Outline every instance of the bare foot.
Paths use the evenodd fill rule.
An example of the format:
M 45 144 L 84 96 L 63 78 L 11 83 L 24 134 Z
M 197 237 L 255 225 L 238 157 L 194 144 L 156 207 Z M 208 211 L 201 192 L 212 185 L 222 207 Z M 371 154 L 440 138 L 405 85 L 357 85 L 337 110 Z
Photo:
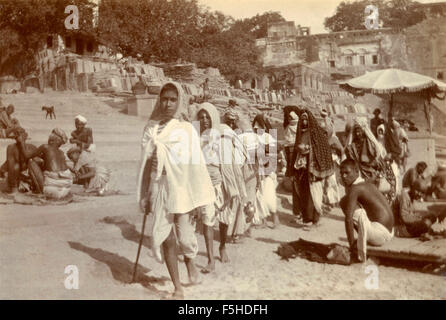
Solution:
M 163 297 L 162 300 L 184 300 L 184 293 L 182 289 L 176 289 L 174 292 Z
M 194 263 L 190 268 L 188 268 L 189 281 L 191 285 L 196 285 L 201 283 L 202 282 L 202 278 L 200 277 L 196 267 Z
M 281 224 L 278 216 L 276 212 L 273 216 L 273 229 L 275 229 L 279 227 L 280 225 Z
M 230 261 L 227 254 L 226 249 L 225 247 L 221 247 L 219 248 L 220 254 L 220 258 L 222 263 L 228 263 Z
M 215 261 L 211 261 L 213 262 L 209 262 L 207 266 L 201 270 L 202 273 L 207 274 L 212 272 L 215 271 Z

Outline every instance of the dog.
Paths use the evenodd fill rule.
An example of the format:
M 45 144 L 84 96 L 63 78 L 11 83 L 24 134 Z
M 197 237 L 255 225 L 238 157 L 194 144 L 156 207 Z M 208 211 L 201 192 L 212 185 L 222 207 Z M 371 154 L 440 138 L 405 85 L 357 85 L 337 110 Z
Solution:
M 49 114 L 50 118 L 51 119 L 52 119 L 54 115 L 54 119 L 56 119 L 55 109 L 54 106 L 42 106 L 42 111 L 46 111 L 46 115 L 45 119 L 47 119 Z

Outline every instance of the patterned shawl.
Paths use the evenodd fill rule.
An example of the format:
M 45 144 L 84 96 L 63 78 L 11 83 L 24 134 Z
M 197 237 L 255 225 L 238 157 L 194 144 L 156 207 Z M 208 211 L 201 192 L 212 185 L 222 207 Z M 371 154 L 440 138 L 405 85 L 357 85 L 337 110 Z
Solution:
M 299 115 L 299 124 L 292 158 L 294 163 L 299 153 L 298 145 L 303 134 L 302 129 L 302 116 L 305 112 L 308 116 L 308 128 L 310 136 L 310 149 L 308 170 L 310 174 L 317 178 L 325 178 L 333 174 L 334 170 L 331 148 L 328 142 L 328 137 L 326 132 L 318 123 L 311 111 L 303 109 Z

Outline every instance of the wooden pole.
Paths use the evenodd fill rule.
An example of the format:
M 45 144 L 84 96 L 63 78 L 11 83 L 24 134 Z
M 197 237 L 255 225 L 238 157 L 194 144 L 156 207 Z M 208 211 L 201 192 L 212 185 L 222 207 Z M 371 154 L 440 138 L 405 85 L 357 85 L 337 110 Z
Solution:
M 141 231 L 141 235 L 138 248 L 137 255 L 133 271 L 132 280 L 131 282 L 134 283 L 135 281 L 137 270 L 139 259 L 140 254 L 142 245 L 144 238 L 145 227 L 148 211 L 147 209 L 143 216 L 143 222 Z

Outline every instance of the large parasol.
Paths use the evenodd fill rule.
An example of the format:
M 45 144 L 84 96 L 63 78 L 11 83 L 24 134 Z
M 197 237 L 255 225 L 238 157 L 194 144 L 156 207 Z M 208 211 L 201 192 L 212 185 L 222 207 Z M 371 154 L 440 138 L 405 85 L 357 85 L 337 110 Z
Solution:
M 390 110 L 393 106 L 393 94 L 402 94 L 407 95 L 416 94 L 423 97 L 425 101 L 424 106 L 427 120 L 431 118 L 430 111 L 431 99 L 436 98 L 441 100 L 445 100 L 446 83 L 430 77 L 416 73 L 411 72 L 398 69 L 391 68 L 369 72 L 361 76 L 351 79 L 340 84 L 341 88 L 356 95 L 362 95 L 365 93 L 370 93 L 382 96 L 388 96 L 390 99 Z M 428 125 L 431 133 L 432 132 L 431 121 L 428 120 Z

